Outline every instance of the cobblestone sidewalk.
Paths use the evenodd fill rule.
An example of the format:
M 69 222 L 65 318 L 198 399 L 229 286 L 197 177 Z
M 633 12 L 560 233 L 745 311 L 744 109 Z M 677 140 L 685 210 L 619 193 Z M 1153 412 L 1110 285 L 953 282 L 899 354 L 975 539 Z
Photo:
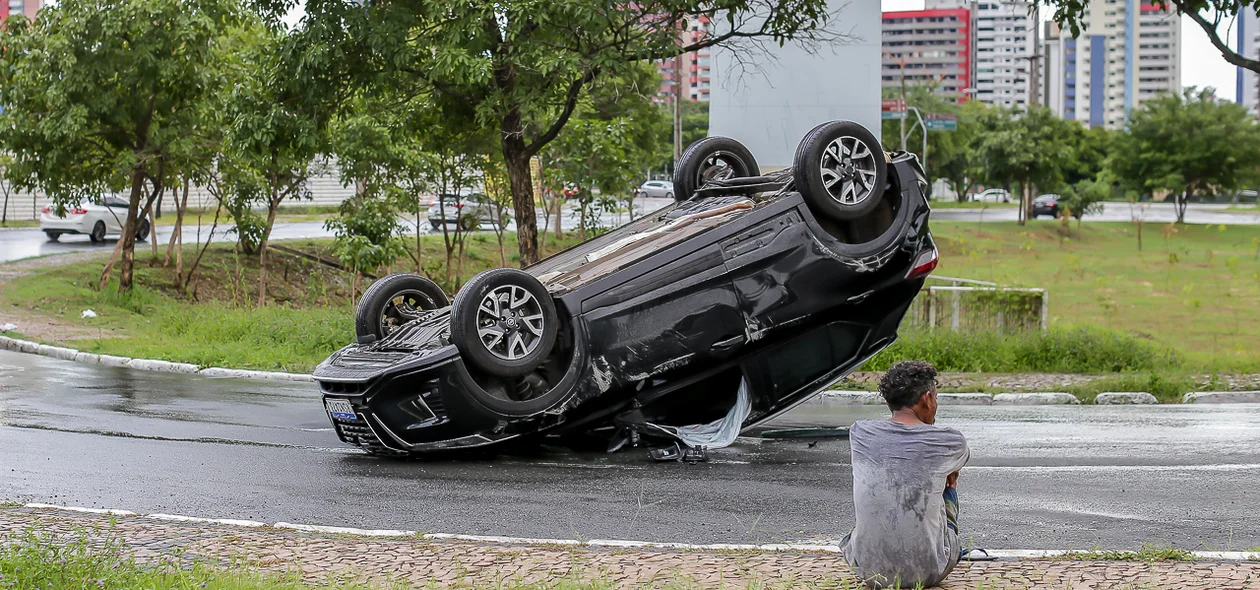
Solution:
M 745 588 L 762 586 L 785 587 L 849 588 L 857 582 L 838 555 L 825 553 L 658 550 L 499 544 L 405 538 L 362 538 L 290 531 L 267 527 L 257 528 L 163 521 L 138 517 L 114 517 L 23 508 L 0 509 L 0 544 L 15 542 L 33 530 L 67 541 L 84 536 L 100 542 L 111 537 L 130 547 L 141 561 L 173 558 L 223 564 L 241 563 L 276 572 L 299 572 L 312 584 L 337 579 L 366 579 L 384 583 L 409 582 L 415 586 L 460 587 L 505 587 L 539 584 L 545 587 L 559 580 L 586 581 L 625 587 Z M 951 589 L 1085 589 L 1260 590 L 1260 563 L 1166 562 L 1103 562 L 1052 560 L 1022 560 L 962 563 L 942 588 Z

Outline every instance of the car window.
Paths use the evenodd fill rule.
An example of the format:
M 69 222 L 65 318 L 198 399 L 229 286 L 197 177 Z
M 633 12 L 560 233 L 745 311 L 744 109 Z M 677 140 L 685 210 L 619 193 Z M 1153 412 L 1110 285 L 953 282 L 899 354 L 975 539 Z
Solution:
M 107 197 L 103 200 L 103 204 L 108 207 L 121 208 L 129 208 L 129 203 L 122 199 L 115 197 Z

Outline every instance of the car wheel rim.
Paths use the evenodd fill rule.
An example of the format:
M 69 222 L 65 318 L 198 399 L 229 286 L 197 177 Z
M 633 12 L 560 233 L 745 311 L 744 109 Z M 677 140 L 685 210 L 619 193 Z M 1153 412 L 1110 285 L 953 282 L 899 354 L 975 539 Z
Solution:
M 716 151 L 703 161 L 697 173 L 696 184 L 697 188 L 704 186 L 707 182 L 726 180 L 737 176 L 738 170 L 742 165 L 738 157 L 728 151 Z
M 380 324 L 383 335 L 387 336 L 405 324 L 419 317 L 423 309 L 423 305 L 431 300 L 418 290 L 404 290 L 396 294 L 386 302 L 380 317 Z
M 842 136 L 832 141 L 824 151 L 820 164 L 822 183 L 831 198 L 843 205 L 857 205 L 875 192 L 876 168 L 875 154 L 862 140 L 849 136 Z
M 534 295 L 522 287 L 515 285 L 507 285 L 491 290 L 480 302 L 477 313 L 478 336 L 486 350 L 501 360 L 517 361 L 533 353 L 539 346 L 544 332 L 545 322 L 541 304 Z

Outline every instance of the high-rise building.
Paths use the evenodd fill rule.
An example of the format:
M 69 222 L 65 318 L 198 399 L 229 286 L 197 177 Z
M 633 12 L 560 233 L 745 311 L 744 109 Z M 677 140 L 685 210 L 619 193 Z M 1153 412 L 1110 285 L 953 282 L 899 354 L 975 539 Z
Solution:
M 887 12 L 882 13 L 882 47 L 883 55 L 881 76 L 883 86 L 897 88 L 903 86 L 931 86 L 935 92 L 951 98 L 962 99 L 971 88 L 972 78 L 972 33 L 971 10 L 965 3 L 954 2 L 942 7 L 929 6 L 926 10 Z
M 1152 4 L 1140 3 L 1136 0 L 1091 0 L 1082 17 L 1080 36 L 1073 38 L 1065 31 L 1060 35 L 1058 52 L 1063 56 L 1061 87 L 1063 94 L 1061 115 L 1093 127 L 1122 128 L 1130 112 L 1144 101 L 1164 93 L 1181 91 L 1180 66 L 1180 24 L 1177 16 Z
M 1028 108 L 1030 92 L 1033 92 L 1030 74 L 1031 60 L 1034 56 L 1034 27 L 1031 3 L 1022 1 L 986 0 L 974 4 L 975 50 L 975 98 L 984 103 L 1010 108 Z
M 675 80 L 682 84 L 682 98 L 694 102 L 709 102 L 711 87 L 711 55 L 708 49 L 684 53 L 678 60 L 672 59 L 664 60 L 658 64 L 663 83 L 658 94 L 659 102 L 672 103 L 675 92 Z M 708 17 L 701 16 L 689 18 L 680 32 L 681 42 L 686 46 L 706 38 L 712 31 L 712 23 Z M 681 72 L 675 73 L 675 67 L 681 65 Z
M 1254 59 L 1260 59 L 1260 17 L 1254 11 L 1244 10 L 1239 13 L 1236 23 L 1237 29 L 1237 45 L 1235 49 L 1239 54 Z M 1253 115 L 1260 116 L 1260 74 L 1245 68 L 1237 67 L 1236 103 L 1244 105 Z
M 969 97 L 987 103 L 1005 107 L 1024 108 L 1028 106 L 1031 87 L 1029 72 L 1034 43 L 1031 4 L 1022 0 L 987 0 L 979 3 L 966 0 L 927 0 L 924 10 L 883 13 L 883 84 L 887 87 L 900 87 L 903 73 L 907 85 L 932 85 L 938 93 L 961 100 Z
M 39 9 L 45 4 L 45 0 L 0 0 L 0 19 L 4 19 L 13 14 L 23 14 L 30 19 L 34 19 Z

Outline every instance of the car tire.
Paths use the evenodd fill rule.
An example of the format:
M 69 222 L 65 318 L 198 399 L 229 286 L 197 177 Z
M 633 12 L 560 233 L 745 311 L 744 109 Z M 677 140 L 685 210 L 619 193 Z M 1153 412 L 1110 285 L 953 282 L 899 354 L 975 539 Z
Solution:
M 475 276 L 458 291 L 452 304 L 451 319 L 451 340 L 471 365 L 493 375 L 504 377 L 522 376 L 538 367 L 549 355 L 557 339 L 559 318 L 554 302 L 543 284 L 535 277 L 519 269 L 499 268 L 483 272 Z
M 665 196 L 665 198 L 669 199 L 673 199 L 674 197 L 674 193 L 672 192 L 667 192 Z
M 441 230 L 443 224 L 440 221 L 431 219 L 430 222 L 432 229 L 436 231 Z
M 89 235 L 89 238 L 92 243 L 100 243 L 104 241 L 106 233 L 106 227 L 104 221 L 97 221 Z
M 45 231 L 46 236 L 50 242 L 58 242 L 61 235 L 61 232 L 51 231 Z
M 135 240 L 138 242 L 144 242 L 149 236 L 151 230 L 151 226 L 149 220 L 142 220 L 137 230 Z
M 760 174 L 760 168 L 750 151 L 738 141 L 725 137 L 715 136 L 701 139 L 693 143 L 684 151 L 675 167 L 673 198 L 678 201 L 685 201 L 691 199 L 695 191 L 710 180 L 723 180 L 731 178 L 754 176 Z
M 367 343 L 384 338 L 400 326 L 418 315 L 418 311 L 429 311 L 449 306 L 449 300 L 446 294 L 434 281 L 416 274 L 399 273 L 386 276 L 373 283 L 364 293 L 356 309 L 355 324 L 356 337 L 359 343 Z
M 471 215 L 459 217 L 459 226 L 463 232 L 469 232 L 476 231 L 480 226 L 478 218 Z
M 795 185 L 815 213 L 839 221 L 861 218 L 872 211 L 878 204 L 887 182 L 887 161 L 879 142 L 869 130 L 856 122 L 840 120 L 820 125 L 806 135 L 799 146 L 794 158 L 793 171 Z

